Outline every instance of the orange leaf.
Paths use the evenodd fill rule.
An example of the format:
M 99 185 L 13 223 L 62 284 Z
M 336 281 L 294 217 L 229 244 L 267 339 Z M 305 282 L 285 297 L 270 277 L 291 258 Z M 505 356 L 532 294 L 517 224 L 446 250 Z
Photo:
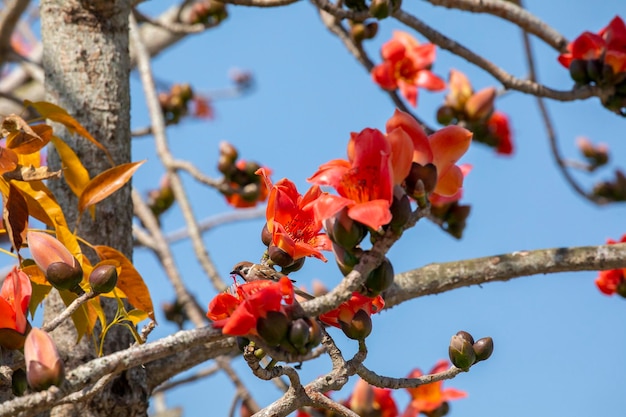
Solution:
M 9 149 L 3 148 L 5 147 L 0 147 L 0 174 L 7 172 L 13 171 L 17 166 L 18 161 L 18 157 L 16 153 Z
M 95 139 L 78 121 L 68 114 L 66 110 L 54 104 L 44 101 L 32 102 L 28 100 L 24 101 L 25 106 L 31 106 L 43 117 L 62 124 L 73 133 L 76 133 L 90 141 L 105 153 L 112 165 L 113 164 L 113 160 L 108 150 Z
M 14 249 L 15 249 L 18 253 L 25 239 L 25 231 L 28 225 L 28 208 L 26 200 L 19 190 L 11 183 L 9 183 L 9 194 L 4 206 L 3 215 L 4 224 L 8 232 L 9 238 Z
M 101 245 L 93 247 L 101 260 L 114 260 L 118 261 L 121 267 L 121 272 L 118 277 L 117 287 L 125 293 L 128 300 L 134 307 L 147 313 L 152 320 L 155 320 L 153 305 L 149 291 L 143 279 L 134 266 L 122 253 L 110 247 Z
M 122 164 L 107 170 L 99 174 L 90 181 L 85 187 L 79 198 L 78 208 L 80 214 L 87 208 L 101 201 L 115 192 L 128 182 L 134 173 L 145 160 L 137 162 Z
M 29 154 L 37 152 L 45 146 L 50 140 L 52 136 L 52 128 L 46 124 L 39 124 L 31 127 L 32 129 L 14 132 L 8 135 L 6 145 L 10 149 L 19 154 Z
M 55 147 L 63 165 L 63 175 L 67 183 L 72 191 L 77 197 L 80 196 L 90 179 L 88 171 L 83 165 L 71 147 L 57 137 L 53 136 L 52 138 L 52 142 Z
M 46 286 L 51 287 L 51 284 L 47 280 L 43 272 L 39 268 L 36 264 L 33 263 L 22 267 L 21 270 L 28 275 L 32 283 L 42 286 Z

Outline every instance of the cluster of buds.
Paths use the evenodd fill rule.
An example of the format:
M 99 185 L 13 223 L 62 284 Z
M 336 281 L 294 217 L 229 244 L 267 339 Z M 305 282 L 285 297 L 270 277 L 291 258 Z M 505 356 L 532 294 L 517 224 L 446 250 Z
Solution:
M 588 162 L 587 170 L 591 172 L 598 168 L 607 164 L 609 160 L 608 146 L 605 144 L 601 144 L 595 145 L 586 138 L 581 137 L 577 141 L 577 146 L 581 153 Z
M 175 198 L 168 176 L 164 175 L 161 180 L 158 188 L 149 191 L 147 199 L 147 203 L 152 212 L 157 219 L 173 205 Z
M 560 55 L 558 59 L 563 66 L 569 69 L 572 78 L 578 86 L 587 85 L 595 85 L 611 92 L 603 98 L 604 106 L 618 114 L 626 117 L 626 25 L 620 17 L 616 16 L 607 26 L 596 33 L 586 31 L 567 46 L 568 52 Z
M 204 0 L 193 3 L 189 16 L 189 22 L 193 24 L 201 23 L 204 24 L 210 24 L 214 25 L 220 23 L 228 17 L 228 13 L 225 4 L 214 0 Z
M 440 220 L 442 225 L 443 230 L 458 239 L 460 239 L 466 226 L 466 221 L 469 216 L 471 209 L 471 205 L 462 205 L 457 201 L 449 203 L 445 203 L 441 205 L 435 205 L 431 206 L 431 215 Z
M 63 244 L 53 237 L 46 233 L 40 232 L 28 231 L 27 236 L 28 244 L 32 258 L 43 273 L 50 284 L 58 290 L 68 290 L 80 294 L 84 293 L 79 284 L 80 284 L 83 278 L 83 269 L 78 261 Z
M 473 139 L 496 149 L 496 153 L 508 155 L 513 153 L 513 149 L 508 118 L 502 113 L 494 110 L 494 104 L 496 96 L 496 90 L 493 86 L 474 92 L 471 84 L 466 76 L 462 72 L 452 69 L 450 73 L 449 85 L 450 91 L 445 100 L 444 105 L 437 110 L 437 119 L 440 124 L 445 125 L 457 124 L 466 127 L 474 133 Z
M 175 124 L 179 123 L 181 118 L 191 113 L 192 116 L 200 118 L 212 118 L 212 111 L 207 98 L 196 95 L 189 84 L 175 84 L 171 87 L 169 92 L 161 92 L 158 97 L 161 108 L 167 124 Z M 193 109 L 189 110 L 193 104 Z
M 378 19 L 385 19 L 391 14 L 399 9 L 401 5 L 401 0 L 369 0 L 367 3 L 366 0 L 347 0 L 343 3 L 347 8 L 356 11 L 364 11 L 368 10 L 370 15 Z
M 235 207 L 241 208 L 246 207 L 252 207 L 266 199 L 268 194 L 267 188 L 261 177 L 255 173 L 261 168 L 259 164 L 253 161 L 247 161 L 239 159 L 238 151 L 230 142 L 222 141 L 219 146 L 220 155 L 218 161 L 217 168 L 223 175 L 222 186 L 219 190 L 226 198 L 229 204 Z
M 470 333 L 463 331 L 458 331 L 451 339 L 449 347 L 449 356 L 451 361 L 456 367 L 467 371 L 471 366 L 480 361 L 488 359 L 493 352 L 494 345 L 491 337 L 480 338 L 477 342 Z
M 378 22 L 374 21 L 372 22 L 358 22 L 350 21 L 350 35 L 353 40 L 356 44 L 361 44 L 364 40 L 373 39 L 377 35 L 378 31 Z
M 293 319 L 280 312 L 269 312 L 266 317 L 260 318 L 257 321 L 256 331 L 263 340 L 270 346 L 281 350 L 291 355 L 304 355 L 311 351 L 314 347 L 320 344 L 322 337 L 321 327 L 316 320 L 308 318 L 301 318 Z
M 621 170 L 617 169 L 615 172 L 615 178 L 611 181 L 604 181 L 595 185 L 593 189 L 593 195 L 599 197 L 607 199 L 615 202 L 622 201 L 626 201 L 626 176 Z

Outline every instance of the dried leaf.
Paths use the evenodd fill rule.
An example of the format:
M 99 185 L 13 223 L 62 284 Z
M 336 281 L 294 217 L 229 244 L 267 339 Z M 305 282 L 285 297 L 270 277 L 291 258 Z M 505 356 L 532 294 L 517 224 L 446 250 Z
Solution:
M 20 116 L 15 114 L 11 114 L 3 119 L 0 128 L 0 133 L 3 137 L 9 135 L 13 133 L 22 131 L 29 132 L 34 136 L 36 135 L 26 121 Z
M 72 191 L 77 197 L 80 196 L 90 179 L 88 171 L 84 166 L 71 147 L 57 137 L 53 136 L 52 141 L 62 162 L 63 171 L 63 175 L 67 183 Z
M 57 179 L 61 177 L 63 171 L 50 171 L 47 166 L 42 166 L 37 168 L 31 165 L 27 167 L 19 165 L 12 171 L 2 174 L 4 178 L 8 180 L 27 181 L 33 181 L 51 179 Z
M 87 184 L 79 198 L 78 207 L 80 214 L 87 208 L 101 201 L 115 192 L 128 182 L 134 173 L 145 160 L 143 161 L 123 164 L 104 171 L 95 177 Z
M 52 136 L 52 128 L 46 124 L 39 124 L 34 126 L 27 131 L 25 130 L 13 132 L 8 135 L 6 145 L 8 148 L 19 154 L 29 154 L 37 152 L 45 146 L 50 140 Z
M 121 272 L 118 277 L 117 287 L 123 291 L 129 301 L 135 308 L 144 311 L 153 320 L 155 320 L 153 305 L 149 291 L 143 279 L 134 266 L 122 253 L 110 247 L 101 245 L 93 247 L 101 260 L 114 260 L 118 261 L 121 267 Z
M 0 147 L 0 174 L 5 172 L 12 171 L 17 167 L 18 163 L 18 155 L 10 149 L 3 148 L 5 147 Z
M 15 249 L 18 253 L 25 239 L 25 234 L 28 224 L 28 208 L 26 200 L 19 190 L 11 182 L 9 185 L 9 193 L 4 205 L 3 216 L 4 224 L 8 232 L 9 238 L 14 249 Z
M 76 133 L 90 141 L 105 153 L 112 165 L 113 163 L 113 159 L 107 149 L 101 144 L 76 120 L 68 114 L 66 110 L 54 104 L 44 101 L 32 102 L 28 100 L 24 101 L 25 106 L 31 106 L 43 117 L 62 124 L 73 133 Z

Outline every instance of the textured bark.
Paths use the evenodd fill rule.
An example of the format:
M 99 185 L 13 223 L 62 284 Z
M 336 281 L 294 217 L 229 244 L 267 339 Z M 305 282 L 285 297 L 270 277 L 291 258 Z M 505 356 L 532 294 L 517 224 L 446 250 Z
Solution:
M 130 0 L 41 0 L 41 19 L 43 50 L 43 62 L 47 100 L 59 105 L 68 111 L 102 144 L 108 149 L 117 165 L 130 161 L 130 107 L 129 84 L 130 60 L 128 50 L 128 19 L 131 4 Z M 53 410 L 51 416 L 134 416 L 147 414 L 147 394 L 144 375 L 141 370 L 131 370 L 123 373 L 87 404 L 63 406 Z M 78 229 L 79 235 L 92 243 L 112 246 L 131 258 L 132 254 L 132 204 L 130 196 L 130 186 L 126 186 L 103 202 L 97 205 L 95 222 L 87 215 L 83 217 Z M 70 322 L 56 330 L 53 335 L 66 361 L 66 366 L 71 369 L 95 357 L 96 350 L 88 336 L 76 345 L 76 333 Z M 92 177 L 111 167 L 105 155 L 85 139 L 72 134 L 56 125 L 55 130 L 75 151 Z M 63 208 L 69 225 L 74 225 L 77 218 L 77 199 L 64 181 L 51 182 L 50 187 Z M 116 326 L 106 337 L 104 354 L 126 348 L 135 341 L 124 327 Z M 54 290 L 45 302 L 44 320 L 57 315 L 64 307 Z M 51 147 L 48 164 L 54 169 L 61 169 L 58 156 Z M 116 305 L 114 301 L 104 306 L 109 319 L 115 311 Z

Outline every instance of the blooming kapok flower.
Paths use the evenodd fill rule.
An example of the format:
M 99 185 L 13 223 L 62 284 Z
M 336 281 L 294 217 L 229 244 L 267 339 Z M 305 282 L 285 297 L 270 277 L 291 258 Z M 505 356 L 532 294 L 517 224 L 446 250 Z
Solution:
M 346 401 L 344 405 L 356 413 L 361 416 L 395 417 L 398 415 L 398 410 L 390 389 L 386 389 L 373 386 L 369 384 L 365 381 L 359 378 L 356 383 L 351 396 Z
M 335 327 L 341 328 L 341 322 L 350 323 L 358 311 L 363 310 L 369 315 L 380 312 L 384 306 L 384 299 L 379 295 L 373 298 L 368 297 L 356 292 L 354 292 L 349 300 L 343 303 L 335 309 L 320 315 L 319 318 L 322 322 Z
M 626 268 L 622 269 L 619 269 L 600 271 L 598 276 L 595 281 L 595 283 L 599 290 L 603 293 L 610 296 L 618 292 L 618 288 L 626 281 Z M 619 241 L 608 239 L 606 244 L 626 243 L 626 234 L 624 234 Z
M 389 90 L 400 89 L 401 94 L 406 98 L 413 107 L 417 106 L 418 87 L 425 88 L 431 91 L 442 91 L 445 87 L 445 81 L 431 72 L 430 69 L 435 59 L 436 46 L 430 43 L 420 45 L 412 36 L 405 32 L 399 31 L 394 31 L 393 38 L 381 47 L 381 55 L 384 61 L 373 68 L 371 72 L 373 80 L 384 89 Z
M 32 286 L 29 277 L 15 266 L 6 277 L 0 290 L 0 330 L 4 329 L 8 329 L 16 332 L 23 336 L 27 328 L 27 320 L 26 316 L 32 292 Z M 8 337 L 0 337 L 0 346 L 11 349 L 19 348 L 22 346 L 16 346 L 14 338 Z M 21 345 L 24 342 L 21 339 L 17 345 Z
M 393 186 L 403 180 L 409 173 L 411 162 L 408 156 L 413 152 L 410 138 L 401 132 L 395 132 L 386 136 L 376 129 L 367 128 L 357 134 L 353 133 L 348 145 L 348 161 L 340 159 L 334 160 L 320 166 L 318 171 L 307 180 L 318 185 L 330 185 L 336 189 L 340 196 L 326 195 L 319 197 L 315 207 L 316 220 L 322 221 L 331 217 L 345 207 L 348 207 L 348 217 L 375 230 L 390 222 L 392 218 L 390 207 L 393 201 Z
M 256 333 L 257 318 L 265 317 L 269 311 L 283 312 L 283 303 L 290 305 L 294 300 L 294 292 L 291 280 L 287 277 L 283 277 L 277 282 L 266 280 L 258 280 L 239 285 L 235 284 L 234 292 L 226 292 L 218 294 L 209 304 L 207 316 L 212 321 L 215 328 L 221 328 L 224 334 L 236 336 L 242 336 Z
M 612 67 L 614 75 L 626 71 L 626 24 L 619 16 L 615 16 L 608 25 L 596 34 L 587 31 L 583 33 L 567 46 L 568 52 L 560 55 L 557 60 L 565 67 L 569 68 L 573 60 L 577 59 L 582 60 L 590 60 L 603 59 L 604 63 Z
M 496 153 L 503 155 L 511 155 L 514 149 L 511 137 L 511 131 L 508 118 L 504 113 L 496 111 L 495 110 L 487 122 L 488 129 L 493 138 L 497 139 Z
M 447 401 L 459 399 L 467 397 L 467 393 L 463 391 L 452 388 L 443 389 L 443 381 L 439 381 L 422 385 L 415 388 L 406 388 L 411 396 L 411 402 L 401 417 L 416 417 L 421 412 L 431 412 L 437 409 Z M 434 374 L 442 372 L 448 369 L 449 365 L 448 361 L 444 360 L 440 360 L 431 370 L 428 374 Z M 414 369 L 408 376 L 408 378 L 417 378 L 423 375 L 420 369 Z
M 303 195 L 299 194 L 294 183 L 287 179 L 282 179 L 272 185 L 269 174 L 264 167 L 256 172 L 264 178 L 266 188 L 270 190 L 266 212 L 267 228 L 272 236 L 272 244 L 287 253 L 294 261 L 309 255 L 325 261 L 327 260 L 320 251 L 325 250 L 331 250 L 332 243 L 326 234 L 320 232 L 323 223 L 315 218 L 314 205 L 323 193 L 318 185 L 313 186 Z
M 401 128 L 412 140 L 414 146 L 413 161 L 423 166 L 432 163 L 437 169 L 437 183 L 431 195 L 436 195 L 435 198 L 446 197 L 452 201 L 456 201 L 460 196 L 464 178 L 462 170 L 455 164 L 468 149 L 472 138 L 472 133 L 466 129 L 453 125 L 442 128 L 428 137 L 422 128 L 412 116 L 397 109 L 394 114 L 387 122 L 386 128 L 388 133 Z

